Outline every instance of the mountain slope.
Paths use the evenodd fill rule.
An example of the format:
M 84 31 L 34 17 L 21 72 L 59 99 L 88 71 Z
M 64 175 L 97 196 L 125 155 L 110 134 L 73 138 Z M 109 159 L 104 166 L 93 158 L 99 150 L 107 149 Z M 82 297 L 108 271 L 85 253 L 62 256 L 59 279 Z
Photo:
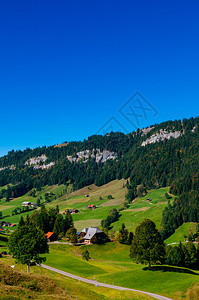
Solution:
M 65 143 L 63 147 L 52 146 L 33 149 L 27 149 L 24 151 L 10 151 L 7 156 L 0 158 L 0 186 L 10 185 L 5 188 L 0 190 L 0 199 L 5 197 L 7 201 L 23 195 L 33 188 L 35 188 L 39 191 L 45 185 L 63 184 L 67 187 L 72 186 L 74 191 L 94 183 L 98 186 L 103 185 L 115 179 L 126 179 L 131 178 L 127 185 L 128 191 L 127 200 L 132 201 L 135 197 L 149 189 L 171 186 L 171 192 L 180 196 L 174 203 L 174 207 L 170 207 L 164 212 L 162 226 L 163 237 L 166 237 L 184 222 L 190 221 L 199 222 L 198 194 L 199 186 L 198 174 L 199 158 L 199 117 L 181 121 L 170 121 L 154 125 L 128 134 L 118 133 L 111 133 L 104 136 L 92 136 L 82 142 L 75 142 Z

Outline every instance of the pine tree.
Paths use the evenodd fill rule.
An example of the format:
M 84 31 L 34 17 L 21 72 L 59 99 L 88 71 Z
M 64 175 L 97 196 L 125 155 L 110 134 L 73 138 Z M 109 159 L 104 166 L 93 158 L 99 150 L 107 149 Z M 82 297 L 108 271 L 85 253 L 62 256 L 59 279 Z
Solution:
M 25 225 L 25 222 L 22 215 L 21 218 L 20 218 L 18 226 L 20 227 Z
M 57 214 L 56 219 L 54 225 L 53 232 L 58 236 L 60 236 L 62 233 L 64 236 L 64 220 L 62 214 Z

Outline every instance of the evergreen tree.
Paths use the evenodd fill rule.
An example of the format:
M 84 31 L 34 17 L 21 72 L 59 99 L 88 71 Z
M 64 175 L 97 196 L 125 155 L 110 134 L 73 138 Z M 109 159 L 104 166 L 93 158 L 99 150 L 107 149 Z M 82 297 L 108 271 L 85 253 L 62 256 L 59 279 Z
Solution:
M 76 232 L 77 232 L 76 228 L 71 228 L 67 231 L 66 235 L 67 239 L 68 237 L 72 244 L 73 243 L 77 243 L 77 236 Z
M 57 236 L 64 235 L 64 220 L 62 214 L 60 214 L 58 213 L 56 217 L 56 219 L 54 225 L 53 231 Z
M 199 265 L 198 250 L 192 242 L 189 242 L 184 244 L 180 243 L 179 244 L 178 246 L 167 246 L 166 248 L 165 263 L 170 265 L 182 267 L 191 268 L 199 268 Z
M 42 205 L 40 210 L 36 218 L 36 226 L 37 226 L 46 233 L 49 231 L 49 216 L 47 210 L 44 205 Z
M 41 203 L 41 201 L 39 197 L 36 202 L 37 206 L 40 207 Z
M 20 227 L 25 225 L 25 222 L 22 215 L 21 218 L 20 218 L 18 226 Z
M 49 231 L 53 231 L 54 226 L 56 219 L 56 218 L 58 214 L 57 209 L 55 208 L 51 208 L 48 210 L 49 222 Z
M 90 259 L 90 255 L 88 251 L 89 250 L 86 250 L 82 252 L 82 258 L 87 261 Z
M 66 213 L 64 223 L 64 233 L 66 233 L 69 229 L 74 227 L 74 225 L 73 221 L 72 216 L 69 210 L 66 210 Z
M 133 238 L 133 234 L 131 231 L 130 234 L 126 228 L 125 229 L 125 225 L 123 222 L 122 225 L 121 229 L 119 229 L 119 233 L 117 237 L 117 241 L 122 244 L 126 244 L 130 245 L 132 242 Z

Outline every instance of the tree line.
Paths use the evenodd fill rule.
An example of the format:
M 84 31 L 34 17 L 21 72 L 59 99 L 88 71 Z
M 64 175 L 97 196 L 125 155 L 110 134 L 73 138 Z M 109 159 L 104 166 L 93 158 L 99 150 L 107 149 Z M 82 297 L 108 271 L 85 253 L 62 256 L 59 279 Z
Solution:
M 155 223 L 148 219 L 146 219 L 136 228 L 135 232 L 130 249 L 130 256 L 135 262 L 144 264 L 148 263 L 150 270 L 151 268 L 151 264 L 165 264 L 174 266 L 190 268 L 199 270 L 199 246 L 191 242 L 188 242 L 184 244 L 180 242 L 178 246 L 165 245 L 163 241 L 162 237 L 160 233 L 156 228 Z
M 4 191 L 4 197 L 18 197 L 25 193 L 32 188 L 40 188 L 45 185 L 62 184 L 72 184 L 74 189 L 78 189 L 90 184 L 94 183 L 99 186 L 109 182 L 115 179 L 130 178 L 130 182 L 129 189 L 131 194 L 138 185 L 142 184 L 147 188 L 155 188 L 172 184 L 173 180 L 182 175 L 187 169 L 188 163 L 191 167 L 190 173 L 196 169 L 196 163 L 192 158 L 198 147 L 198 130 L 199 118 L 192 119 L 179 121 L 170 121 L 159 124 L 153 125 L 151 132 L 146 135 L 140 130 L 125 135 L 119 132 L 107 134 L 105 136 L 97 135 L 92 136 L 82 142 L 70 142 L 64 147 L 58 147 L 52 146 L 33 149 L 27 149 L 23 151 L 10 151 L 8 155 L 0 158 L 0 168 L 7 168 L 0 171 L 0 186 L 4 186 L 8 184 L 12 184 L 8 192 Z M 105 163 L 96 163 L 94 159 L 90 157 L 87 162 L 72 163 L 67 159 L 67 155 L 72 155 L 77 152 L 87 150 L 91 150 L 96 149 L 113 151 L 117 153 L 117 160 L 109 160 Z M 140 147 L 141 143 L 160 129 L 173 131 L 178 130 L 184 134 L 177 139 L 172 139 L 142 147 Z M 44 163 L 55 162 L 55 165 L 48 169 L 35 169 L 31 166 L 25 165 L 25 162 L 32 157 L 35 157 L 45 155 L 49 159 Z M 10 169 L 6 167 L 15 166 Z

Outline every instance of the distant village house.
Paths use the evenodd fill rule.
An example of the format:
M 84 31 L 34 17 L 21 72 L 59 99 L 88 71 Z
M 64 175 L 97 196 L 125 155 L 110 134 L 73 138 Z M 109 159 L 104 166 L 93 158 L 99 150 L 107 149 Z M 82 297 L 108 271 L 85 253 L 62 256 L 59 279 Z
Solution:
M 3 227 L 12 227 L 16 226 L 16 224 L 8 222 L 3 221 L 2 224 Z
M 29 207 L 36 208 L 37 206 L 37 204 L 36 203 L 32 203 L 28 201 L 26 201 L 22 203 L 22 206 L 25 207 Z
M 22 203 L 22 206 L 26 207 L 24 206 L 30 206 L 31 204 L 31 202 L 26 201 Z
M 91 209 L 95 209 L 97 207 L 94 205 L 88 205 L 87 209 L 88 208 Z
M 57 240 L 57 236 L 52 232 L 47 232 L 49 233 L 45 234 L 46 237 L 48 242 L 54 241 Z
M 69 211 L 71 214 L 75 214 L 79 212 L 79 210 L 75 209 L 69 209 Z

